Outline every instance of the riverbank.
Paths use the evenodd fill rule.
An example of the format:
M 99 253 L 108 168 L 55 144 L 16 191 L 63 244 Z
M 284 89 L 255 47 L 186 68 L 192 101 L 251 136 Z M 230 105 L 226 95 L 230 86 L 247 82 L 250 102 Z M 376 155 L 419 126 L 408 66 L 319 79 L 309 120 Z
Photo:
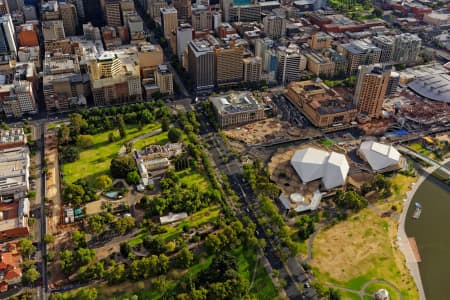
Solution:
M 402 212 L 399 219 L 398 228 L 398 236 L 397 241 L 399 248 L 405 256 L 406 261 L 406 265 L 414 279 L 416 286 L 418 290 L 420 299 L 425 300 L 426 297 L 418 263 L 416 256 L 413 249 L 410 244 L 405 228 L 406 217 L 413 198 L 416 192 L 424 181 L 438 168 L 433 166 L 424 170 L 420 175 L 417 181 L 407 193 L 407 197 L 404 203 Z M 448 158 L 443 164 L 445 164 L 450 161 Z

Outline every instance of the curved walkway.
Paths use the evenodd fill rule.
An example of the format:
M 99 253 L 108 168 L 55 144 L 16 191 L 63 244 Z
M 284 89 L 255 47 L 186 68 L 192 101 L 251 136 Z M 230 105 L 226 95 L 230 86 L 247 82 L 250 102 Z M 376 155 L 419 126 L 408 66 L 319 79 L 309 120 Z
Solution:
M 133 143 L 133 144 L 138 141 L 152 136 L 160 134 L 162 131 L 162 129 L 160 128 L 144 134 L 143 134 L 134 138 L 127 142 L 129 143 Z M 126 146 L 124 145 L 122 145 L 118 153 L 120 155 L 122 155 L 126 153 Z
M 404 300 L 403 296 L 400 291 L 395 285 L 390 282 L 383 279 L 372 279 L 364 284 L 360 290 L 356 290 L 338 286 L 337 285 L 329 284 L 324 284 L 327 286 L 331 288 L 340 290 L 348 292 L 359 295 L 362 300 L 364 300 L 366 295 L 367 296 L 373 297 L 373 294 L 367 293 L 366 294 L 366 290 L 371 284 L 378 283 L 382 283 L 387 285 L 393 289 L 397 294 L 400 300 Z
M 407 193 L 407 198 L 404 204 L 402 212 L 399 219 L 398 230 L 398 236 L 397 241 L 399 248 L 405 256 L 406 261 L 406 265 L 410 271 L 411 275 L 412 275 L 419 293 L 420 300 L 425 300 L 426 298 L 425 294 L 418 264 L 412 248 L 411 247 L 405 230 L 405 226 L 406 216 L 413 197 L 415 193 L 420 186 L 426 179 L 429 175 L 439 168 L 438 166 L 434 166 L 429 168 L 425 169 L 425 175 L 421 174 L 414 186 Z M 450 159 L 448 159 L 442 163 L 446 164 Z

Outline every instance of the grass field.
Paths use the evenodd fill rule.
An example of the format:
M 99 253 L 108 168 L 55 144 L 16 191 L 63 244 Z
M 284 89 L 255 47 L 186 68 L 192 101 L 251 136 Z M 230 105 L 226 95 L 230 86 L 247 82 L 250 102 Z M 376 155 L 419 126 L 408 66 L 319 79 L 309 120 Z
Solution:
M 72 163 L 68 163 L 64 164 L 62 169 L 64 173 L 64 180 L 71 183 L 81 178 L 87 180 L 89 184 L 93 184 L 98 176 L 109 173 L 110 162 L 117 154 L 122 145 L 128 141 L 138 136 L 157 129 L 161 125 L 157 124 L 148 124 L 140 132 L 137 126 L 127 126 L 127 137 L 118 141 L 111 143 L 108 140 L 108 136 L 113 131 L 117 138 L 120 134 L 115 130 L 93 135 L 94 145 L 84 150 L 80 151 L 80 159 Z
M 147 146 L 156 144 L 161 145 L 168 143 L 168 132 L 162 132 L 162 133 L 137 141 L 134 144 L 134 148 L 141 150 Z
M 196 186 L 198 187 L 199 191 L 204 192 L 208 191 L 208 179 L 204 176 L 201 174 L 197 172 L 193 172 L 189 169 L 185 169 L 187 170 L 180 171 L 176 173 L 181 179 L 180 178 L 180 183 L 185 184 L 189 187 Z
M 323 140 L 319 143 L 321 144 L 328 147 L 332 146 L 336 143 L 335 142 L 334 140 L 326 139 L 324 140 Z
M 432 153 L 431 151 L 425 148 L 419 143 L 413 143 L 415 144 L 410 144 L 409 147 L 417 152 L 421 153 L 422 154 L 428 156 Z
M 240 248 L 234 249 L 232 253 L 237 257 L 237 264 L 239 267 L 239 274 L 248 279 L 251 285 L 250 293 L 254 295 L 256 299 L 263 300 L 271 300 L 277 297 L 278 293 L 272 281 L 261 262 L 257 260 L 257 256 L 254 250 L 246 248 L 245 249 L 241 246 Z M 252 283 L 253 273 L 256 265 L 255 281 Z
M 368 294 L 374 295 L 377 291 L 381 289 L 385 289 L 389 292 L 390 300 L 399 300 L 400 298 L 399 296 L 392 287 L 384 283 L 380 283 L 376 282 L 378 283 L 373 283 L 368 286 L 365 291 Z
M 339 299 L 348 300 L 361 300 L 360 296 L 357 294 L 350 292 L 346 291 L 338 290 L 341 298 Z
M 330 228 L 319 232 L 314 242 L 312 266 L 316 277 L 320 282 L 333 284 L 355 290 L 360 290 L 365 283 L 373 279 L 381 278 L 394 284 L 402 293 L 405 299 L 418 299 L 417 290 L 406 266 L 403 255 L 394 243 L 397 237 L 397 222 L 390 218 L 382 218 L 377 214 L 369 209 L 365 209 L 356 215 Z

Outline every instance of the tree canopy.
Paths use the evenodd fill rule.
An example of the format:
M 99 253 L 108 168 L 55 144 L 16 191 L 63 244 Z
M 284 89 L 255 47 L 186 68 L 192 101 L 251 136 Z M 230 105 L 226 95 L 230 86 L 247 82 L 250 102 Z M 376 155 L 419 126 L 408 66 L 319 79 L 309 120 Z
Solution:
M 126 177 L 130 172 L 137 171 L 137 167 L 135 161 L 131 155 L 122 155 L 124 156 L 119 156 L 112 159 L 110 168 L 111 174 L 114 178 L 126 178 Z

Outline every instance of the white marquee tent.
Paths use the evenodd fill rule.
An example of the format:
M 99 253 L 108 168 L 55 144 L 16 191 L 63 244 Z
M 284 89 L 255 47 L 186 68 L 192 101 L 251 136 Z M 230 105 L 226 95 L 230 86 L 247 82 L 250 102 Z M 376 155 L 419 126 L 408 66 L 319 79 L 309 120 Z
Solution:
M 349 165 L 346 159 L 345 155 L 334 152 L 329 153 L 321 150 L 310 147 L 296 151 L 294 155 L 291 159 L 291 164 L 303 182 L 307 183 L 321 178 L 324 189 L 331 189 L 344 184 L 349 170 Z
M 388 145 L 379 143 L 372 141 L 366 141 L 361 143 L 359 151 L 362 155 L 367 161 L 373 170 L 378 171 L 391 166 L 398 164 L 400 159 L 400 154 L 392 145 Z

